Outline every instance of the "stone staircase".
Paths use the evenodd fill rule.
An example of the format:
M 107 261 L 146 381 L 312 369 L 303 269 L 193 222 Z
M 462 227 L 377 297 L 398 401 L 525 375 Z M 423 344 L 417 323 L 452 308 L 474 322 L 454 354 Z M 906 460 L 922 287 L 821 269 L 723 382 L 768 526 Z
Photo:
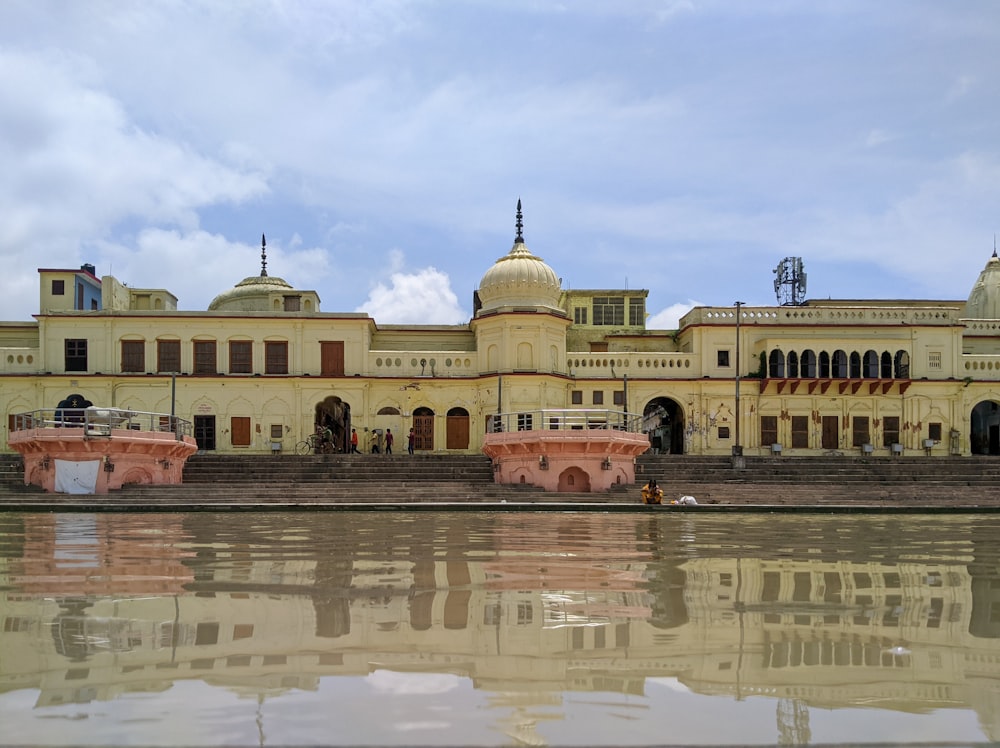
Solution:
M 0 507 L 25 505 L 133 507 L 180 508 L 348 504 L 478 503 L 639 504 L 638 487 L 648 479 L 655 476 L 668 501 L 684 495 L 694 495 L 700 504 L 760 506 L 889 506 L 973 508 L 1000 507 L 1000 459 L 983 457 L 926 458 L 922 457 L 746 457 L 744 470 L 734 470 L 730 457 L 643 455 L 636 460 L 637 484 L 601 493 L 547 493 L 528 485 L 495 485 L 489 458 L 475 455 L 225 455 L 206 453 L 193 456 L 186 464 L 183 486 L 128 486 L 101 498 L 47 494 L 37 487 L 24 485 L 21 458 L 15 454 L 0 454 Z
M 701 503 L 780 505 L 820 505 L 825 504 L 981 507 L 1000 506 L 1000 459 L 993 457 L 870 457 L 840 456 L 806 457 L 746 457 L 744 470 L 735 471 L 729 456 L 682 456 L 645 454 L 636 459 L 637 483 L 655 477 L 668 499 L 691 494 Z

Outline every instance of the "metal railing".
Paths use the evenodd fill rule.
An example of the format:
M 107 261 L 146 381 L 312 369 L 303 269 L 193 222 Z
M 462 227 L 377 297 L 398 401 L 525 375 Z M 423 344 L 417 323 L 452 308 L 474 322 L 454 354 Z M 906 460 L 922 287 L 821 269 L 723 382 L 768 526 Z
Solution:
M 82 429 L 87 436 L 110 436 L 112 430 L 127 430 L 172 433 L 179 439 L 193 434 L 192 422 L 167 414 L 91 406 L 87 408 L 68 408 L 42 409 L 13 415 L 13 431 L 17 431 L 47 428 L 67 428 Z
M 488 430 L 492 433 L 507 431 L 556 430 L 606 429 L 642 433 L 643 415 L 614 410 L 594 409 L 541 409 L 530 411 L 503 413 L 491 416 L 488 422 Z

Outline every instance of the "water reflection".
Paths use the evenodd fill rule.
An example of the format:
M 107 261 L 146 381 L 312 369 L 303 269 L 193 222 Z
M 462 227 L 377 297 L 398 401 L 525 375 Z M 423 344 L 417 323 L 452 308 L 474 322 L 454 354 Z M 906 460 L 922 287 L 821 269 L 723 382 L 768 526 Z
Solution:
M 374 722 L 397 722 L 401 743 L 477 743 L 780 742 L 790 744 L 866 739 L 905 743 L 892 720 L 859 736 L 846 725 L 828 725 L 816 736 L 817 710 L 877 709 L 881 715 L 970 714 L 976 740 L 1000 740 L 1000 563 L 994 515 L 902 516 L 628 514 L 335 512 L 331 513 L 130 515 L 0 514 L 0 694 L 31 693 L 36 715 L 68 705 L 123 702 L 130 694 L 159 695 L 183 683 L 201 683 L 255 701 L 253 742 L 265 743 L 264 700 L 333 688 L 363 677 L 376 691 L 388 674 L 425 675 L 411 683 L 426 699 L 396 714 L 387 702 L 354 705 Z M 445 703 L 426 698 L 443 681 L 452 692 L 469 683 L 481 715 L 474 726 L 453 714 L 427 716 Z M 671 734 L 663 726 L 664 684 L 703 698 L 684 708 L 703 712 L 700 728 L 684 734 L 683 716 L 671 714 Z M 721 725 L 738 702 L 767 699 L 768 722 L 728 738 Z M 332 736 L 319 726 L 309 733 L 300 715 L 297 733 L 270 735 L 280 743 L 363 743 L 375 726 Z M 628 724 L 629 733 L 573 732 L 597 716 Z M 194 742 L 222 742 L 233 728 L 219 716 L 202 716 L 217 733 Z M 159 742 L 134 726 L 103 742 Z M 424 733 L 407 732 L 400 726 L 418 724 Z M 202 696 L 182 708 L 197 712 Z

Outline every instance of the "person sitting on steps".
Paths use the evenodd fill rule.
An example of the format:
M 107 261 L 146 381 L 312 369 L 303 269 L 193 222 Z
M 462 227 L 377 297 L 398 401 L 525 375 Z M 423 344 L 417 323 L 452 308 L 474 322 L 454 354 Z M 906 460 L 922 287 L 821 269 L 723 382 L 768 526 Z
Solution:
M 662 504 L 663 492 L 661 488 L 659 488 L 655 479 L 651 479 L 640 489 L 644 504 Z

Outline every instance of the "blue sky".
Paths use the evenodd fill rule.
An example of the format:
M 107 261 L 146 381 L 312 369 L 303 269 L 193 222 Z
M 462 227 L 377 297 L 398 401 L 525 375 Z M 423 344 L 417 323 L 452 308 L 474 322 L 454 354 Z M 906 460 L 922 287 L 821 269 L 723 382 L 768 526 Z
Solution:
M 323 311 L 368 311 L 381 323 L 463 323 L 471 316 L 473 291 L 488 268 L 512 247 L 516 201 L 523 200 L 525 242 L 572 288 L 648 288 L 650 326 L 668 327 L 691 305 L 775 304 L 772 271 L 784 257 L 801 256 L 808 276 L 807 298 L 965 299 L 991 253 L 1000 223 L 1000 3 L 993 0 L 636 0 L 330 1 L 160 2 L 5 0 L 0 5 L 0 204 L 0 320 L 28 320 L 38 305 L 37 267 L 77 267 L 85 261 L 135 287 L 166 287 L 185 310 L 204 310 L 215 294 L 260 271 L 260 236 L 268 235 L 268 273 L 320 294 Z

